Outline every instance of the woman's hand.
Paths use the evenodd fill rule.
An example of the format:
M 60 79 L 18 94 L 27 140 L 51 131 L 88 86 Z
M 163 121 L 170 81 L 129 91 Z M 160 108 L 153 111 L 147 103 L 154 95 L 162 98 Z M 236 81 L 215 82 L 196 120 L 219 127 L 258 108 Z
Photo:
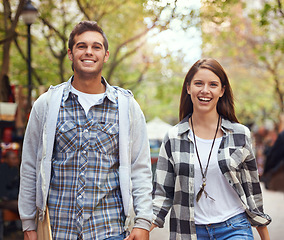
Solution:
M 149 240 L 149 231 L 145 230 L 146 229 L 137 228 L 133 228 L 133 229 L 128 237 L 127 237 L 123 240 Z
M 158 227 L 156 224 L 152 223 L 150 230 L 150 233 L 154 228 Z

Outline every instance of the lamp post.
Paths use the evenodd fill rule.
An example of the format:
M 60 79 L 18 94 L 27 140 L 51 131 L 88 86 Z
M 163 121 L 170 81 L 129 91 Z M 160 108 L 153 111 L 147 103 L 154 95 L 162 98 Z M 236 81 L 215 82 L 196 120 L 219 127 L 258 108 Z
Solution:
M 27 108 L 29 112 L 31 108 L 32 83 L 32 77 L 31 58 L 31 25 L 35 22 L 37 15 L 38 11 L 37 10 L 32 4 L 30 0 L 26 0 L 26 2 L 21 15 L 24 22 L 27 26 L 27 57 L 28 77 L 28 95 Z

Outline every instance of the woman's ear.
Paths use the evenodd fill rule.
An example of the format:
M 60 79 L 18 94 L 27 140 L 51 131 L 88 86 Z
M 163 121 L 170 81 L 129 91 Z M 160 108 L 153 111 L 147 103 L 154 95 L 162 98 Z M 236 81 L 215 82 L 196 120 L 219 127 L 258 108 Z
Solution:
M 190 90 L 190 86 L 191 85 L 187 84 L 187 93 L 190 95 L 191 94 Z
M 226 87 L 225 84 L 222 88 L 219 98 L 220 96 L 220 98 L 224 95 Z

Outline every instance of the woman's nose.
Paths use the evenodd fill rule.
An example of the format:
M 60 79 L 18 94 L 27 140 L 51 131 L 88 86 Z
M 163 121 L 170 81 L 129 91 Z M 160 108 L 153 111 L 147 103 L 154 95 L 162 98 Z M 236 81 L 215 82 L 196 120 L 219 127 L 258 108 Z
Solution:
M 203 92 L 207 93 L 209 90 L 209 86 L 206 84 L 204 84 L 202 89 L 202 93 Z

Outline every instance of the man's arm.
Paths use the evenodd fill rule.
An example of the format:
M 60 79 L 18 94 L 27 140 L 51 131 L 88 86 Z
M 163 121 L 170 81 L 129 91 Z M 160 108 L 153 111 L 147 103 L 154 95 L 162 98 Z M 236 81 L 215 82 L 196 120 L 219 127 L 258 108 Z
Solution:
M 33 231 L 25 231 L 24 234 L 24 240 L 37 240 L 37 235 L 36 231 L 32 230 Z
M 36 215 L 36 187 L 37 171 L 39 170 L 37 164 L 38 151 L 41 151 L 41 137 L 41 126 L 39 121 L 40 117 L 37 111 L 35 105 L 31 112 L 28 124 L 26 129 L 24 141 L 23 146 L 22 156 L 22 160 L 20 172 L 20 184 L 18 204 L 20 217 L 22 222 L 23 231 L 30 231 L 36 229 L 35 219 Z
M 149 142 L 147 134 L 146 124 L 144 116 L 137 102 L 133 99 L 130 100 L 131 126 L 130 130 L 131 140 L 131 173 L 132 189 L 133 203 L 134 209 L 136 216 L 134 220 L 134 228 L 141 229 L 150 230 L 152 219 L 152 173 L 151 168 L 150 149 Z

